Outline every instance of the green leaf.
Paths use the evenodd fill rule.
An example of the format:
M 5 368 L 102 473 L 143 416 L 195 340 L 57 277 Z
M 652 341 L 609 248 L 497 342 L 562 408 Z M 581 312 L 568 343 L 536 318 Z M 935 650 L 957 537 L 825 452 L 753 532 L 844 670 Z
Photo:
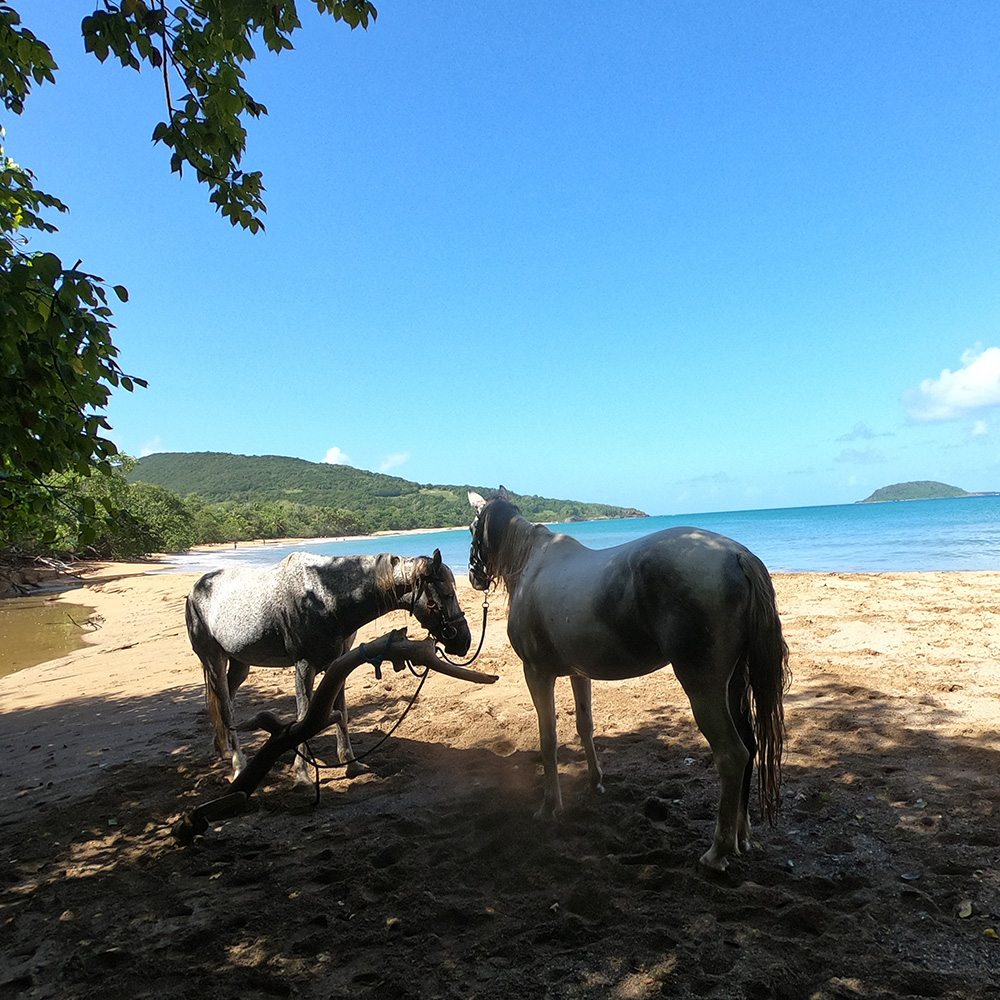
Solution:
M 121 302 L 127 302 L 129 299 L 129 294 L 127 288 L 122 285 L 116 285 L 112 287 L 114 292 Z
M 33 259 L 35 269 L 39 275 L 47 284 L 54 285 L 59 276 L 63 272 L 62 263 L 58 256 L 52 253 L 42 253 L 37 255 Z

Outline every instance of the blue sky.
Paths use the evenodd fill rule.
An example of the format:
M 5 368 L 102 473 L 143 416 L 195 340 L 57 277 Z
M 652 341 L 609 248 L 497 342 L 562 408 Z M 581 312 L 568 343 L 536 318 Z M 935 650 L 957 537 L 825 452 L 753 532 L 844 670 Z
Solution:
M 149 380 L 148 390 L 116 394 L 109 409 L 115 442 L 128 453 L 208 450 L 340 460 L 425 483 L 503 484 L 519 492 L 631 505 L 659 514 L 852 502 L 887 483 L 933 478 L 972 490 L 1000 490 L 1000 9 L 994 2 L 642 2 L 538 5 L 381 3 L 375 27 L 352 33 L 302 2 L 296 50 L 249 66 L 249 89 L 271 114 L 251 124 L 246 168 L 265 172 L 268 232 L 255 236 L 229 227 L 194 180 L 169 174 L 168 152 L 149 141 L 165 105 L 159 77 L 104 65 L 83 53 L 78 24 L 94 3 L 37 0 L 20 5 L 25 23 L 49 43 L 60 66 L 56 85 L 37 89 L 20 120 L 6 114 L 7 152 L 71 207 L 56 236 L 35 244 L 131 290 L 116 316 L 122 367 Z

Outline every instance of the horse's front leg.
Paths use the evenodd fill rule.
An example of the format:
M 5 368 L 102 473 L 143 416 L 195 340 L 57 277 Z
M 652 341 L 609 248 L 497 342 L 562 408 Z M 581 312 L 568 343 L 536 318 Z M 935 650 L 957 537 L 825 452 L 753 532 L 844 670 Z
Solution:
M 350 742 L 348 727 L 348 714 L 346 704 L 345 691 L 342 687 L 334 702 L 334 709 L 340 716 L 335 727 L 339 761 L 347 766 L 345 770 L 345 777 L 353 778 L 369 771 L 369 767 L 357 760 Z M 344 642 L 337 656 L 345 655 L 352 647 L 357 633 L 352 633 Z
M 335 726 L 337 739 L 338 755 L 340 762 L 347 765 L 345 772 L 346 777 L 353 778 L 370 771 L 369 767 L 356 759 L 350 740 L 348 730 L 348 714 L 346 704 L 345 692 L 342 688 L 334 702 L 334 709 L 341 715 Z
M 587 758 L 591 787 L 600 794 L 605 791 L 602 781 L 603 773 L 598 760 L 593 738 L 592 683 L 589 677 L 573 674 L 571 678 L 576 710 L 576 728 Z
M 557 758 L 557 735 L 554 691 L 555 687 L 555 675 L 540 671 L 525 663 L 524 668 L 525 677 L 538 719 L 541 752 L 543 764 L 543 778 L 544 796 L 542 805 L 535 814 L 535 819 L 549 819 L 558 817 L 562 812 L 562 803 L 559 782 Z
M 313 693 L 313 687 L 316 671 L 309 660 L 298 660 L 295 665 L 297 721 L 301 721 L 307 712 Z M 303 743 L 299 745 L 294 768 L 297 782 L 312 783 L 313 779 L 309 767 L 309 750 L 307 744 Z

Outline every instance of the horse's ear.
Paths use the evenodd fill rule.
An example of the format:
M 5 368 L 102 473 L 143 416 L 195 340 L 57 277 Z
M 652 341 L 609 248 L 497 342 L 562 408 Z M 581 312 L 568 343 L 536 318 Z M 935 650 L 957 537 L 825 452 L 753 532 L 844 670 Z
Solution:
M 487 502 L 479 493 L 470 490 L 468 493 L 468 497 L 470 504 L 475 510 L 477 513 L 481 513 Z
M 502 484 L 499 488 L 499 491 L 497 495 L 498 499 L 507 502 L 511 502 L 510 494 Z
M 436 574 L 441 570 L 442 560 L 440 549 L 436 548 L 434 551 L 432 558 L 432 571 Z

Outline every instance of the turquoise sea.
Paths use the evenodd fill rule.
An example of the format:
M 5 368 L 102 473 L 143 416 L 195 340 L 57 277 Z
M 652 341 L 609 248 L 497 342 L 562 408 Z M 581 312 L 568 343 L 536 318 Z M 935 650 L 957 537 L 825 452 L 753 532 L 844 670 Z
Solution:
M 856 504 L 664 516 L 555 525 L 552 529 L 570 534 L 592 548 L 610 547 L 667 527 L 692 525 L 727 535 L 752 549 L 773 572 L 888 572 L 945 570 L 1000 570 L 1000 495 L 968 498 L 869 504 Z M 273 565 L 297 548 L 328 555 L 369 554 L 386 551 L 405 556 L 428 554 L 440 547 L 444 560 L 459 574 L 467 573 L 470 536 L 467 528 L 290 546 L 276 542 L 229 551 L 185 554 L 176 558 L 176 571 L 201 572 L 235 563 L 255 565 Z

